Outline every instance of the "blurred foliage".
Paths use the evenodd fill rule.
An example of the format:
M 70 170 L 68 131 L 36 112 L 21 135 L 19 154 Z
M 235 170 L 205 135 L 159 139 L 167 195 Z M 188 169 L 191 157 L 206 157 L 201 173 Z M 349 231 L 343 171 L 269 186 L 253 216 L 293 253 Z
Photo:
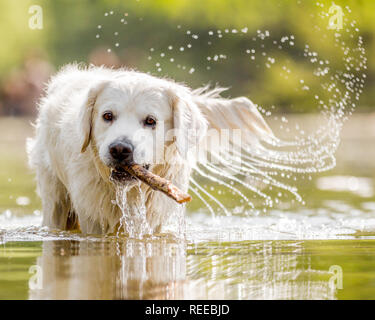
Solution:
M 343 68 L 342 54 L 332 38 L 335 32 L 327 29 L 329 17 L 320 17 L 321 12 L 327 12 L 333 2 L 324 0 L 317 1 L 209 0 L 202 1 L 194 0 L 53 0 L 0 0 L 0 36 L 3 44 L 0 48 L 0 82 L 5 83 L 12 72 L 21 68 L 30 55 L 40 55 L 58 69 L 62 65 L 73 61 L 93 62 L 104 61 L 115 66 L 124 65 L 163 76 L 168 76 L 194 87 L 210 83 L 229 87 L 228 96 L 245 95 L 266 109 L 295 112 L 317 111 L 315 95 L 324 96 L 321 86 L 321 79 L 313 74 L 316 67 L 303 56 L 306 44 L 324 60 L 329 60 L 331 69 Z M 355 19 L 364 41 L 368 58 L 375 55 L 374 33 L 375 27 L 375 1 L 365 0 L 341 0 L 334 3 L 342 6 L 346 19 Z M 361 100 L 362 108 L 373 107 L 375 92 L 368 89 L 375 83 L 375 60 L 369 59 L 366 84 Z M 30 15 L 28 11 L 30 5 L 40 5 L 43 9 L 44 29 L 31 31 L 28 24 Z M 342 38 L 352 47 L 355 43 L 351 32 L 345 32 L 350 23 L 345 20 Z M 279 48 L 283 36 L 293 37 L 293 45 L 286 44 Z M 271 35 L 263 41 L 258 36 L 266 31 Z M 301 79 L 308 85 L 309 90 L 302 90 Z M 254 61 L 246 51 L 255 50 Z M 350 14 L 345 7 L 350 7 Z M 270 64 L 269 59 L 276 61 Z M 199 36 L 196 40 L 193 35 Z

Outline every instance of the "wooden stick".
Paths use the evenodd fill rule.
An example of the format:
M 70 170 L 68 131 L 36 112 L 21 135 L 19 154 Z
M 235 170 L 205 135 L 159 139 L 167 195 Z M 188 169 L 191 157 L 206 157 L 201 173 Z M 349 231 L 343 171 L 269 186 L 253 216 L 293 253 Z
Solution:
M 142 166 L 137 164 L 132 164 L 121 167 L 133 176 L 137 178 L 151 187 L 152 189 L 157 190 L 162 192 L 180 204 L 191 201 L 191 196 L 185 193 L 179 189 L 168 180 L 154 174 L 146 169 Z

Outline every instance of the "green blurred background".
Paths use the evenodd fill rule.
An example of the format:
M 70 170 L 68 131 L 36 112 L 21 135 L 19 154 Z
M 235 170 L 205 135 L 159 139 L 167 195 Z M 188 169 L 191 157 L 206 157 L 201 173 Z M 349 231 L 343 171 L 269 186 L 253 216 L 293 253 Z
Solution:
M 0 0 L 0 38 L 2 42 L 0 49 L 0 115 L 35 115 L 35 104 L 49 75 L 63 65 L 74 61 L 115 66 L 127 66 L 158 75 L 171 77 L 195 87 L 208 83 L 231 87 L 227 95 L 245 95 L 266 109 L 282 112 L 317 112 L 314 95 L 325 95 L 321 88 L 322 79 L 313 75 L 316 66 L 302 56 L 306 44 L 323 59 L 329 60 L 331 69 L 342 68 L 341 54 L 331 37 L 335 32 L 327 29 L 329 16 L 321 17 L 321 13 L 327 13 L 333 1 L 228 0 L 138 0 Z M 359 33 L 363 36 L 368 58 L 374 56 L 375 2 L 370 0 L 343 0 L 334 2 L 344 9 L 344 20 L 343 39 L 350 45 L 352 32 L 345 31 L 352 19 L 356 20 Z M 363 111 L 372 110 L 375 91 L 370 89 L 374 83 L 375 65 L 374 59 L 369 59 L 366 84 L 359 108 Z M 43 29 L 30 30 L 29 21 L 32 15 L 29 11 L 30 5 L 39 5 L 43 10 Z M 258 35 L 267 31 L 269 35 L 263 42 Z M 310 87 L 308 91 L 302 89 L 301 79 Z M 286 36 L 290 37 L 285 44 L 279 40 Z M 251 52 L 253 48 L 255 59 L 251 60 Z M 274 59 L 275 63 L 269 62 L 268 58 Z M 291 69 L 288 75 L 282 74 Z

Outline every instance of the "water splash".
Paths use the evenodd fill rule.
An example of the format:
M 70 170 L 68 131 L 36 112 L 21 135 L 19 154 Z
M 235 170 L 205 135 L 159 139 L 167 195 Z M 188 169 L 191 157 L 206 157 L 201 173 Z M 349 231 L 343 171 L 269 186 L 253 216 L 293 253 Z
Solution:
M 317 17 L 322 22 L 312 27 L 320 41 L 313 44 L 305 43 L 294 34 L 281 34 L 265 30 L 257 30 L 252 34 L 248 25 L 238 29 L 208 30 L 205 33 L 178 25 L 176 31 L 181 34 L 180 40 L 164 45 L 155 43 L 147 50 L 151 71 L 159 75 L 167 75 L 165 70 L 174 70 L 188 79 L 192 79 L 200 68 L 189 59 L 189 55 L 196 47 L 207 48 L 207 54 L 202 58 L 208 74 L 232 59 L 237 59 L 225 50 L 227 44 L 223 41 L 244 37 L 249 38 L 249 46 L 242 51 L 242 56 L 250 70 L 279 70 L 281 80 L 295 79 L 295 89 L 303 94 L 305 100 L 316 106 L 320 116 L 315 128 L 309 132 L 298 123 L 293 129 L 286 116 L 280 116 L 276 106 L 256 105 L 258 110 L 278 133 L 279 138 L 268 140 L 259 140 L 257 144 L 243 143 L 234 147 L 224 155 L 211 153 L 212 158 L 220 161 L 213 163 L 198 164 L 192 177 L 190 189 L 209 211 L 211 215 L 222 214 L 229 216 L 236 213 L 231 208 L 239 204 L 246 207 L 246 213 L 256 215 L 268 208 L 275 208 L 283 202 L 305 204 L 294 183 L 301 179 L 311 179 L 312 175 L 332 169 L 336 164 L 335 154 L 340 142 L 340 135 L 343 125 L 355 109 L 363 89 L 366 77 L 367 61 L 361 36 L 356 21 L 350 19 L 351 8 L 345 7 L 344 29 L 340 30 L 326 30 L 321 27 L 329 24 L 329 9 L 317 3 L 322 10 Z M 281 59 L 268 50 L 285 52 L 292 48 L 297 59 Z M 330 57 L 325 50 L 316 49 L 324 47 L 327 42 L 333 43 L 336 50 Z M 229 205 L 219 195 L 224 192 L 230 192 Z M 113 51 L 118 47 L 120 36 L 116 30 Z M 123 25 L 130 21 L 128 16 L 120 20 Z M 98 37 L 103 30 L 102 25 L 98 25 Z M 303 66 L 305 73 L 300 73 L 299 66 Z M 309 76 L 303 77 L 308 72 Z
M 139 180 L 135 187 L 131 186 L 131 187 L 124 185 L 116 185 L 116 203 L 120 209 L 122 214 L 120 221 L 120 225 L 117 234 L 118 236 L 121 232 L 125 232 L 130 238 L 142 239 L 144 236 L 152 233 L 149 225 L 147 219 L 147 215 L 145 204 L 145 196 L 144 192 L 141 188 L 141 183 Z M 128 196 L 132 196 L 132 201 L 128 201 Z
M 321 95 L 313 95 L 321 115 L 321 122 L 317 124 L 315 131 L 308 134 L 301 130 L 295 134 L 294 138 L 265 140 L 260 140 L 258 144 L 247 144 L 242 141 L 240 145 L 234 146 L 225 154 L 216 154 L 211 151 L 211 156 L 221 165 L 205 164 L 199 164 L 195 170 L 201 176 L 229 190 L 237 200 L 231 203 L 239 202 L 249 208 L 253 214 L 259 214 L 258 208 L 272 208 L 282 201 L 290 201 L 288 194 L 292 195 L 297 202 L 304 204 L 303 199 L 296 188 L 292 186 L 292 182 L 306 175 L 311 179 L 311 175 L 332 169 L 336 164 L 335 154 L 340 142 L 340 133 L 345 122 L 354 110 L 358 102 L 364 83 L 367 60 L 363 46 L 363 39 L 358 33 L 356 22 L 345 20 L 348 25 L 345 31 L 351 40 L 344 41 L 341 33 L 337 31 L 330 35 L 339 50 L 339 54 L 342 58 L 341 68 L 334 69 L 328 59 L 321 58 L 317 51 L 311 50 L 309 45 L 305 45 L 303 56 L 310 63 L 318 66 L 313 69 L 314 76 L 319 78 L 321 85 L 320 89 Z M 282 37 L 279 43 L 273 42 L 281 49 L 280 43 L 294 46 L 297 39 L 291 35 Z M 195 185 L 194 192 L 210 204 L 209 187 L 203 192 Z M 254 41 L 264 41 L 270 36 L 270 32 L 258 30 Z M 306 85 L 305 80 L 300 79 L 301 90 L 306 91 L 306 95 L 311 93 L 310 86 Z M 273 57 L 267 57 L 265 65 L 269 68 L 278 63 Z M 258 110 L 267 118 L 273 114 L 265 108 L 258 106 Z M 246 198 L 252 193 L 256 194 L 258 201 L 254 206 L 254 202 Z M 220 211 L 225 205 L 221 202 L 217 209 L 210 207 L 209 210 Z M 255 55 L 256 49 L 247 49 L 246 53 Z M 290 128 L 282 123 L 281 128 L 290 133 Z M 282 122 L 288 124 L 286 117 L 281 117 Z M 268 55 L 263 51 L 259 59 Z M 322 13 L 321 18 L 326 19 L 327 15 Z M 292 70 L 284 68 L 289 75 Z M 228 210 L 221 211 L 228 215 Z M 215 197 L 214 202 L 218 203 Z

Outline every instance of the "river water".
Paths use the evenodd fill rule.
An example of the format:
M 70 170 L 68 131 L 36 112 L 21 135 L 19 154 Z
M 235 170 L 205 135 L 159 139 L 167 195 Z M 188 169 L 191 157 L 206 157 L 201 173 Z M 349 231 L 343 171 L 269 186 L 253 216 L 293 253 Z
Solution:
M 373 162 L 375 150 L 375 115 L 356 115 L 348 121 L 342 133 L 342 142 L 337 154 L 337 167 L 333 170 L 296 183 L 306 204 L 274 209 L 257 216 L 242 217 L 240 205 L 233 209 L 236 214 L 231 217 L 220 217 L 215 220 L 196 200 L 188 208 L 185 239 L 177 239 L 170 235 L 158 235 L 140 240 L 114 236 L 98 237 L 50 230 L 40 227 L 41 219 L 40 204 L 34 192 L 35 187 L 32 174 L 25 168 L 24 137 L 30 133 L 25 120 L 1 119 L 2 128 L 8 126 L 1 138 L 0 193 L 0 299 L 374 299 L 375 292 L 375 166 Z M 313 123 L 310 117 L 297 118 L 306 124 Z

